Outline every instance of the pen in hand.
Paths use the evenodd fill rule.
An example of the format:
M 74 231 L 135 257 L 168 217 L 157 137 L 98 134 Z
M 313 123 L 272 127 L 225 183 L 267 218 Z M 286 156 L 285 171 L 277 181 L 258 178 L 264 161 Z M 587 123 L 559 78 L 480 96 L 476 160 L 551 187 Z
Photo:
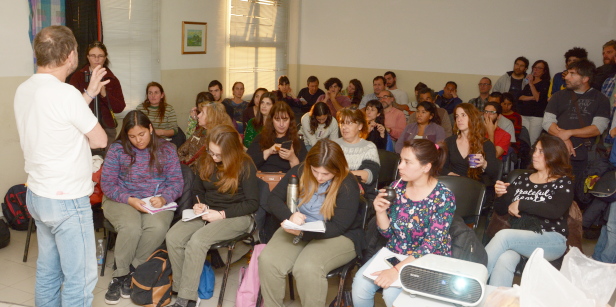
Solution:
M 155 190 L 154 196 L 156 196 L 159 188 L 160 183 L 158 184 L 157 185 L 157 186 Z

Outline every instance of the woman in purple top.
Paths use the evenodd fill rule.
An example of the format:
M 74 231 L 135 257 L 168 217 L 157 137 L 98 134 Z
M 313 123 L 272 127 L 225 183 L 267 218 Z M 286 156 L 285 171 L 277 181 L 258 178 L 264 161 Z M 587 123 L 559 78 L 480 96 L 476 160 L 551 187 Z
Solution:
M 399 138 L 395 148 L 397 153 L 400 154 L 404 143 L 406 140 L 419 139 L 427 139 L 435 143 L 440 143 L 444 141 L 446 137 L 445 131 L 441 125 L 441 120 L 438 114 L 436 105 L 429 102 L 422 102 L 418 104 L 416 113 L 416 122 L 407 125 Z
M 159 208 L 174 201 L 181 196 L 183 181 L 178 157 L 174 146 L 157 135 L 148 117 L 140 111 L 135 110 L 128 113 L 124 119 L 122 129 L 117 139 L 110 147 L 104 163 L 101 178 L 101 185 L 104 196 L 102 204 L 104 215 L 114 227 L 117 232 L 117 236 L 114 255 L 117 268 L 113 273 L 105 298 L 106 304 L 117 304 L 121 297 L 130 299 L 131 289 L 131 272 L 146 260 L 157 247 L 163 242 L 173 217 L 173 211 L 162 211 L 151 215 L 143 206 L 147 204 L 143 199 L 153 196 L 149 201 L 152 207 Z
M 356 307 L 369 306 L 374 306 L 374 295 L 379 288 L 383 288 L 383 297 L 387 306 L 391 307 L 402 289 L 389 286 L 398 279 L 399 270 L 405 265 L 426 254 L 451 255 L 451 239 L 449 230 L 456 207 L 453 193 L 436 178 L 446 159 L 446 149 L 440 148 L 431 141 L 423 139 L 405 141 L 401 154 L 401 161 L 398 167 L 402 182 L 396 182 L 391 185 L 396 191 L 396 200 L 391 203 L 385 199 L 386 193 L 382 189 L 374 201 L 378 231 L 385 237 L 389 239 L 386 248 L 396 254 L 408 257 L 390 269 L 376 272 L 371 275 L 377 276 L 374 281 L 363 276 L 365 270 L 380 254 L 375 255 L 363 266 L 357 272 L 354 279 L 352 289 L 353 302 Z

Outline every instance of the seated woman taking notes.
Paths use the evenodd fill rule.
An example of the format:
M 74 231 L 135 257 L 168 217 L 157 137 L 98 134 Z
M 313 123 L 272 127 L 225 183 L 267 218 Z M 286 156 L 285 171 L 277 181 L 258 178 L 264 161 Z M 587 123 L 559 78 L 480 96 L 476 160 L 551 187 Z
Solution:
M 255 167 L 249 156 L 244 152 L 239 135 L 235 128 L 230 125 L 223 124 L 209 130 L 206 138 L 207 153 L 201 156 L 199 162 L 199 171 L 195 181 L 193 192 L 195 202 L 200 201 L 193 206 L 194 213 L 199 214 L 206 210 L 207 214 L 186 222 L 181 221 L 175 224 L 169 231 L 166 238 L 173 274 L 173 291 L 178 291 L 178 297 L 173 307 L 193 306 L 198 297 L 198 286 L 205 259 L 210 246 L 219 242 L 234 238 L 248 231 L 252 223 L 251 214 L 255 212 L 259 205 L 259 193 Z
M 158 208 L 175 201 L 181 195 L 183 183 L 179 160 L 174 146 L 157 135 L 148 117 L 140 111 L 134 110 L 127 114 L 123 121 L 123 126 L 117 139 L 110 147 L 103 165 L 101 180 L 101 187 L 104 194 L 102 205 L 105 217 L 114 227 L 117 233 L 114 257 L 117 268 L 113 273 L 105 298 L 106 304 L 118 304 L 120 297 L 129 298 L 131 291 L 131 277 L 129 273 L 146 261 L 153 251 L 163 243 L 173 217 L 173 211 L 162 211 L 152 215 L 142 206 L 146 204 L 142 199 L 153 196 L 150 200 L 152 206 Z
M 280 228 L 276 232 L 258 258 L 261 289 L 265 306 L 284 306 L 285 284 L 287 274 L 292 272 L 297 282 L 297 287 L 303 306 L 324 306 L 328 287 L 326 276 L 328 272 L 345 264 L 361 253 L 364 247 L 364 232 L 361 225 L 363 216 L 359 209 L 359 186 L 355 177 L 349 170 L 344 154 L 339 145 L 328 139 L 322 139 L 314 145 L 308 154 L 305 162 L 291 169 L 273 190 L 268 202 L 273 214 L 281 221 L 288 220 L 300 225 L 305 222 L 324 221 L 326 225 L 326 233 L 309 232 Z M 289 179 L 293 175 L 299 178 L 298 212 L 292 214 L 285 203 L 287 195 L 287 187 Z

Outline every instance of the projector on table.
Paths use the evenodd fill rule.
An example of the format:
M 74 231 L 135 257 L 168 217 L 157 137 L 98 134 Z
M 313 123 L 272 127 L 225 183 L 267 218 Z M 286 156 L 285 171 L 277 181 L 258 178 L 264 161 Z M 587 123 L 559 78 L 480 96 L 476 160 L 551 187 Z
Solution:
M 485 286 L 488 276 L 487 268 L 481 264 L 471 262 L 433 254 L 428 254 L 408 264 L 404 265 L 399 274 L 403 289 L 413 295 L 419 295 L 464 306 L 476 306 L 481 302 L 485 293 Z

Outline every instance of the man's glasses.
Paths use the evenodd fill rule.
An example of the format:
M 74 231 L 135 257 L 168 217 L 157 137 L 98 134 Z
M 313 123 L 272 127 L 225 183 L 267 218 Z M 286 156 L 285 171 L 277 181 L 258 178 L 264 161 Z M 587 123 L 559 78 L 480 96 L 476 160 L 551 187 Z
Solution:
M 221 154 L 215 154 L 208 149 L 209 150 L 206 150 L 208 154 L 214 158 L 219 159 L 221 159 Z
M 96 59 L 102 59 L 106 57 L 105 55 L 88 55 L 89 58 Z
M 482 111 L 486 114 L 495 115 L 497 114 L 497 111 L 493 111 L 486 110 Z
M 492 84 L 484 83 L 480 83 L 477 85 L 482 86 L 489 86 Z
M 393 97 L 389 95 L 385 95 L 377 98 L 380 100 L 382 100 L 383 99 Z

